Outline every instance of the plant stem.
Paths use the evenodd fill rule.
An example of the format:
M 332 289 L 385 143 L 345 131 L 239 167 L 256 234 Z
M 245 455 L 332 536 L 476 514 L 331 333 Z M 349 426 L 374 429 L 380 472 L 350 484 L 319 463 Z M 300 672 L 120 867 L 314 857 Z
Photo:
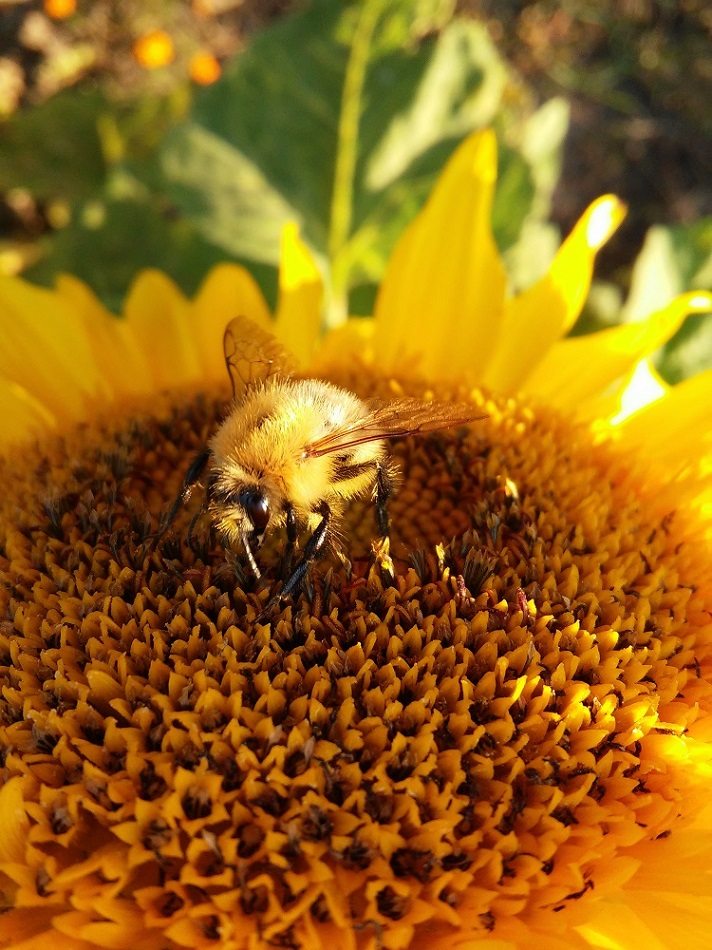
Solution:
M 334 326 L 344 321 L 348 315 L 348 285 L 349 267 L 347 249 L 352 224 L 354 180 L 358 154 L 358 140 L 363 91 L 374 31 L 380 15 L 384 0 L 366 0 L 362 4 L 355 29 L 345 75 L 338 129 L 333 191 L 331 204 L 328 249 L 331 280 L 331 298 L 327 318 L 327 326 Z

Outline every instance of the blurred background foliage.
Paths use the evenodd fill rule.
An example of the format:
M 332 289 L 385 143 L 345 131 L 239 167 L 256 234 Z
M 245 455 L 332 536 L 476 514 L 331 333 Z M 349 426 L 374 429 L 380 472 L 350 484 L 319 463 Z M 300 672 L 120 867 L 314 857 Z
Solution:
M 591 199 L 613 190 L 631 206 L 627 222 L 599 257 L 598 278 L 575 333 L 645 316 L 688 288 L 712 289 L 712 10 L 704 0 L 572 0 L 568 4 L 496 0 L 186 0 L 0 0 L 0 270 L 50 285 L 61 270 L 83 277 L 115 313 L 138 269 L 158 266 L 191 294 L 212 264 L 229 258 L 246 264 L 274 305 L 280 228 L 296 218 L 328 281 L 327 321 L 371 312 L 375 291 L 397 237 L 419 209 L 448 156 L 470 130 L 493 124 L 500 143 L 500 166 L 493 227 L 515 288 L 527 286 L 544 271 L 564 235 Z M 696 315 L 657 357 L 658 368 L 671 383 L 712 365 L 712 316 Z

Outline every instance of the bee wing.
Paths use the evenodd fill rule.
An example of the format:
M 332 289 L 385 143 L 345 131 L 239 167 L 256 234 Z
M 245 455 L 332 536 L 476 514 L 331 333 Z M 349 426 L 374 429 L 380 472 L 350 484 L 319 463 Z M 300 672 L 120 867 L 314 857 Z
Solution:
M 415 398 L 404 398 L 373 406 L 360 420 L 331 432 L 305 447 L 307 457 L 316 457 L 345 450 L 357 445 L 376 440 L 400 438 L 466 424 L 486 416 L 470 404 L 427 403 Z
M 231 381 L 234 397 L 239 397 L 252 388 L 274 376 L 290 376 L 296 369 L 296 362 L 271 333 L 246 316 L 240 315 L 231 320 L 225 330 L 223 340 L 223 349 L 226 366 Z

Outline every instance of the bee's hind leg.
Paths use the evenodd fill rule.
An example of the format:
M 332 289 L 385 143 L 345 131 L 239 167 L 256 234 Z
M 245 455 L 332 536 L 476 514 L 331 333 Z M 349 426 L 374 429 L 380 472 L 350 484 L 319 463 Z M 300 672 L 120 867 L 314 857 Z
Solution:
M 381 536 L 386 537 L 390 536 L 390 522 L 387 508 L 388 502 L 393 495 L 395 484 L 393 476 L 386 466 L 379 461 L 376 465 L 376 479 L 374 493 L 375 497 L 376 517 L 378 529 Z

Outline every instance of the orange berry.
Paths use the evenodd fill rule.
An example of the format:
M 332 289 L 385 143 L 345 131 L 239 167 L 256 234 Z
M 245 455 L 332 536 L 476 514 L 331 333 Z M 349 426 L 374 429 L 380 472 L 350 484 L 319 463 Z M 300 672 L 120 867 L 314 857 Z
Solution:
M 64 19 L 75 13 L 77 5 L 76 0 L 44 0 L 44 11 L 50 17 L 54 19 Z
M 172 39 L 169 34 L 162 30 L 153 30 L 138 38 L 133 45 L 133 55 L 140 65 L 147 69 L 154 69 L 168 64 L 174 59 L 175 51 Z
M 202 85 L 208 85 L 214 83 L 220 76 L 221 72 L 221 68 L 220 64 L 214 55 L 208 51 L 202 50 L 194 55 L 191 60 L 189 69 L 190 77 L 195 83 Z

